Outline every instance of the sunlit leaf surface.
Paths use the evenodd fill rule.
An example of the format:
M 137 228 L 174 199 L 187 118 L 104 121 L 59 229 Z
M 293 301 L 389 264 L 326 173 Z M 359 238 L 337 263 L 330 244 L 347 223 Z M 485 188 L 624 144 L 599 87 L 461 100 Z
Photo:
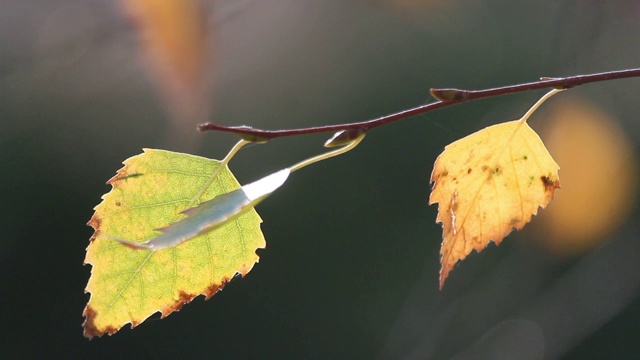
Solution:
M 221 226 L 174 247 L 157 251 L 131 249 L 112 239 L 117 238 L 142 243 L 161 234 L 157 229 L 165 227 L 184 217 L 182 213 L 192 198 L 218 167 L 218 161 L 190 155 L 158 150 L 145 149 L 143 154 L 127 159 L 124 167 L 108 182 L 114 187 L 102 199 L 89 223 L 95 230 L 86 254 L 85 263 L 93 265 L 86 291 L 92 294 L 85 310 L 85 336 L 91 337 L 114 333 L 127 323 L 136 326 L 157 311 L 164 317 L 179 309 L 198 295 L 212 296 L 237 274 L 246 275 L 258 260 L 256 250 L 265 247 L 265 241 L 260 229 L 261 218 L 251 209 Z M 225 167 L 199 201 L 207 201 L 219 194 L 227 193 L 241 187 L 233 176 Z
M 429 204 L 439 203 L 437 221 L 443 224 L 443 241 L 441 247 L 440 287 L 442 287 L 449 273 L 457 262 L 464 259 L 474 250 L 481 251 L 492 241 L 498 244 L 514 229 L 521 229 L 537 212 L 539 207 L 545 207 L 553 197 L 555 189 L 559 187 L 558 167 L 537 134 L 532 130 L 524 118 L 488 127 L 446 146 L 444 151 L 436 160 L 431 178 L 434 183 Z

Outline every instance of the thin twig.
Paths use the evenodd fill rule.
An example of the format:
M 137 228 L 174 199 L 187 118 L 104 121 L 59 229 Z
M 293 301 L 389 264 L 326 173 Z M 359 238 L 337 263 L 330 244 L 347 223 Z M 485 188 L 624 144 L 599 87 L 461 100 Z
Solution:
M 376 127 L 416 115 L 425 113 L 449 106 L 480 99 L 540 89 L 551 88 L 565 89 L 585 84 L 627 78 L 640 77 L 640 68 L 592 74 L 558 78 L 543 77 L 540 81 L 481 90 L 463 90 L 450 88 L 430 89 L 431 93 L 438 101 L 370 120 L 359 122 L 325 126 L 280 130 L 269 130 L 257 129 L 245 126 L 225 126 L 212 123 L 205 123 L 198 126 L 199 131 L 211 131 L 230 132 L 248 141 L 265 141 L 280 137 L 340 131 L 357 129 L 364 132 Z

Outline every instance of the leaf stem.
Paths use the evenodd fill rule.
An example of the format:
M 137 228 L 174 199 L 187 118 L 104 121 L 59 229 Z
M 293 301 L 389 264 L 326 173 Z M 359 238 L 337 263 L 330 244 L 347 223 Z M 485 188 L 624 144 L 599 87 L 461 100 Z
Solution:
M 332 157 L 340 155 L 356 147 L 362 140 L 365 136 L 365 132 L 361 132 L 363 133 L 358 134 L 356 138 L 346 145 L 340 148 L 328 152 L 323 154 L 317 155 L 308 159 L 302 161 L 294 165 L 289 168 L 291 172 L 293 172 L 312 164 Z
M 233 133 L 248 141 L 255 139 L 265 141 L 280 137 L 331 132 L 356 129 L 365 132 L 376 127 L 384 125 L 416 115 L 425 113 L 446 107 L 474 100 L 528 91 L 548 88 L 565 89 L 585 84 L 627 78 L 640 77 L 640 68 L 558 78 L 543 77 L 539 81 L 480 90 L 465 90 L 449 88 L 439 88 L 431 89 L 430 92 L 438 101 L 366 121 L 325 126 L 280 130 L 269 130 L 257 129 L 245 126 L 226 126 L 213 123 L 205 123 L 198 126 L 199 131 L 216 131 Z
M 567 90 L 565 89 L 554 89 L 550 91 L 549 91 L 534 104 L 520 119 L 521 124 L 522 123 L 526 123 L 529 117 L 547 100 L 554 95 L 562 91 Z
M 251 142 L 243 138 L 236 143 L 225 157 L 221 161 L 219 165 L 207 182 L 203 185 L 196 195 L 194 196 L 186 207 L 187 209 L 192 208 L 195 203 L 200 197 L 209 187 L 222 170 L 229 162 L 233 157 L 241 148 L 250 143 Z

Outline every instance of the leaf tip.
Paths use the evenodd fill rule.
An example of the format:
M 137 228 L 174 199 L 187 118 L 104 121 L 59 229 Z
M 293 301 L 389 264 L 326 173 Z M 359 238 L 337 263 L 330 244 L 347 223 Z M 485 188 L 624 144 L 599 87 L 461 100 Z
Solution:
M 443 266 L 440 271 L 439 282 L 439 289 L 441 292 L 443 288 L 446 280 L 448 276 L 449 270 L 445 270 Z

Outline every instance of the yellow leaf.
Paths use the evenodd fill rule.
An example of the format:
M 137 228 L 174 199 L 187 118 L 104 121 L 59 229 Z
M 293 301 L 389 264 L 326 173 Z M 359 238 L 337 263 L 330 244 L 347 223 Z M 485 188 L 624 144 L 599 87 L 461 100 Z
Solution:
M 555 189 L 559 187 L 558 166 L 546 149 L 539 137 L 525 121 L 541 103 L 557 91 L 552 91 L 540 100 L 520 119 L 488 127 L 446 146 L 444 151 L 436 160 L 430 181 L 434 183 L 428 204 L 439 203 L 437 221 L 443 224 L 443 238 L 441 253 L 440 289 L 442 287 L 450 271 L 457 262 L 466 258 L 472 250 L 481 251 L 493 240 L 497 245 L 514 229 L 521 229 L 537 212 L 539 207 L 545 207 L 553 196 Z
M 261 219 L 253 209 L 211 231 L 203 233 L 177 246 L 159 251 L 134 250 L 119 243 L 112 238 L 120 238 L 138 242 L 150 239 L 160 234 L 157 230 L 177 221 L 194 196 L 212 175 L 221 162 L 200 157 L 160 150 L 145 149 L 144 153 L 127 159 L 124 166 L 109 182 L 114 188 L 104 196 L 88 224 L 96 230 L 87 249 L 85 263 L 93 265 L 86 291 L 92 294 L 85 310 L 84 334 L 89 338 L 114 333 L 127 323 L 137 326 L 156 311 L 165 317 L 199 295 L 212 296 L 237 274 L 246 275 L 258 260 L 256 249 L 265 247 L 265 241 L 260 228 Z M 198 200 L 205 201 L 241 187 L 226 166 Z

